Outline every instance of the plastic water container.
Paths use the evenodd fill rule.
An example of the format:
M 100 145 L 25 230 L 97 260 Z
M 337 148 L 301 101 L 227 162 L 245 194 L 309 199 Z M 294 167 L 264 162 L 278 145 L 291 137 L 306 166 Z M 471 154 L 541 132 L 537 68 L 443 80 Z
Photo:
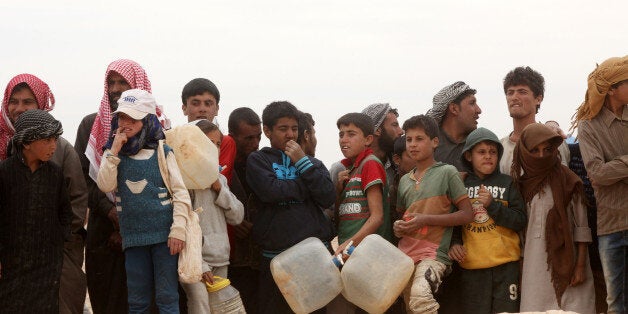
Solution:
M 214 284 L 206 284 L 209 297 L 210 313 L 227 314 L 245 314 L 246 312 L 239 294 L 238 290 L 230 285 L 230 280 L 222 277 L 214 276 Z
M 342 268 L 341 276 L 344 287 L 342 294 L 347 300 L 369 313 L 384 313 L 404 290 L 414 271 L 414 264 L 412 259 L 389 242 L 376 234 L 366 236 L 356 247 Z
M 337 296 L 342 291 L 342 284 L 339 270 L 333 261 L 333 257 L 319 238 L 310 237 L 300 242 L 273 258 L 270 265 L 271 272 L 276 283 L 291 309 L 296 313 L 310 313 L 325 306 Z
M 189 124 L 185 124 L 166 131 L 165 132 L 166 139 L 165 143 L 173 149 L 182 178 L 187 189 L 204 189 L 209 187 L 215 182 L 218 177 L 218 168 L 219 164 L 218 157 L 218 150 L 208 137 L 195 125 Z

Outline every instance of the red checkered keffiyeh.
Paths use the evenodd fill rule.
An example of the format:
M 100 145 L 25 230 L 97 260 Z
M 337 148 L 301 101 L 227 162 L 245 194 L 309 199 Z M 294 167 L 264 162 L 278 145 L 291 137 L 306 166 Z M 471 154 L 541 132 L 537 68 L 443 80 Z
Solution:
M 117 73 L 125 79 L 133 89 L 140 89 L 151 92 L 151 84 L 144 69 L 137 63 L 131 60 L 121 59 L 113 62 L 109 65 L 106 71 L 104 86 L 104 93 L 102 97 L 101 104 L 90 133 L 88 144 L 85 153 L 90 162 L 89 175 L 96 181 L 98 170 L 100 166 L 102 155 L 102 149 L 108 139 L 111 127 L 112 112 L 109 101 L 108 78 L 112 71 Z M 160 114 L 160 110 L 158 110 L 158 117 Z
M 10 120 L 8 114 L 8 105 L 11 94 L 16 85 L 22 83 L 26 83 L 34 95 L 36 99 L 39 109 L 49 111 L 54 108 L 55 100 L 52 92 L 47 84 L 37 77 L 31 74 L 19 74 L 11 79 L 5 90 L 2 106 L 2 116 L 0 119 L 0 160 L 6 159 L 7 155 L 7 145 L 13 136 L 15 132 L 13 124 Z

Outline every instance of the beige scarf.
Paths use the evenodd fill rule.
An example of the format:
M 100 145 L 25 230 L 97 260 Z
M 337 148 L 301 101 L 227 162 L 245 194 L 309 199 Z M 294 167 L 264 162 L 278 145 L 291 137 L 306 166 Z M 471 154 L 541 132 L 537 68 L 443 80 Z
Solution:
M 613 57 L 608 59 L 598 66 L 588 77 L 588 88 L 585 95 L 585 99 L 572 118 L 573 120 L 571 129 L 576 129 L 580 120 L 589 120 L 597 116 L 604 104 L 606 96 L 612 85 L 628 79 L 628 55 L 623 57 Z

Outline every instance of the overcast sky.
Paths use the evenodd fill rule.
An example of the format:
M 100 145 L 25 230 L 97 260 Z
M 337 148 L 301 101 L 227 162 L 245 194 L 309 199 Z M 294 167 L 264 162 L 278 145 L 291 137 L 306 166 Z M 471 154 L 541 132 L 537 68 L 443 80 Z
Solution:
M 121 58 L 133 59 L 145 68 L 152 83 L 153 93 L 175 126 L 187 121 L 181 112 L 180 90 L 191 78 L 204 77 L 214 81 L 221 93 L 219 120 L 225 132 L 228 114 L 236 107 L 249 106 L 261 115 L 264 106 L 275 100 L 287 100 L 315 117 L 318 140 L 317 156 L 328 165 L 342 157 L 338 147 L 336 121 L 344 113 L 360 111 L 373 102 L 388 102 L 400 111 L 400 123 L 411 116 L 425 112 L 430 108 L 433 95 L 446 85 L 461 79 L 477 90 L 477 98 L 482 111 L 478 125 L 492 129 L 500 138 L 510 132 L 512 125 L 506 106 L 502 83 L 505 73 L 517 66 L 528 65 L 542 73 L 546 80 L 546 94 L 538 116 L 539 121 L 556 120 L 566 129 L 574 110 L 583 100 L 587 77 L 594 67 L 609 57 L 628 55 L 628 1 L 263 1 L 169 1 L 167 5 L 152 1 L 0 1 L 0 84 L 4 87 L 13 76 L 22 73 L 33 73 L 50 84 L 57 101 L 53 114 L 63 122 L 66 138 L 73 143 L 81 118 L 97 110 L 103 93 L 105 69 L 111 61 Z

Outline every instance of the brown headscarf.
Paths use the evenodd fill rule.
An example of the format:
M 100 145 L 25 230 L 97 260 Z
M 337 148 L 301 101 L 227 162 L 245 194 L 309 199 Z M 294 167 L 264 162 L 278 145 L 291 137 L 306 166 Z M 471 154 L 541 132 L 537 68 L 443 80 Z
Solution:
M 550 209 L 547 215 L 545 233 L 546 240 L 547 262 L 556 296 L 558 305 L 561 306 L 562 296 L 569 284 L 575 268 L 575 246 L 573 241 L 572 230 L 567 213 L 567 209 L 574 195 L 583 195 L 583 185 L 581 179 L 568 168 L 562 165 L 558 156 L 558 147 L 563 141 L 562 137 L 543 124 L 534 123 L 527 126 L 523 131 L 514 151 L 511 173 L 517 183 L 526 203 L 530 202 L 534 196 L 542 190 L 545 185 L 549 184 L 554 201 L 554 207 Z M 552 153 L 542 157 L 534 157 L 530 151 L 535 147 L 544 142 L 550 142 L 552 149 Z
M 604 104 L 606 96 L 612 85 L 628 79 L 628 55 L 621 57 L 613 57 L 606 60 L 599 65 L 588 77 L 588 88 L 585 95 L 585 99 L 572 118 L 573 120 L 571 129 L 575 129 L 578 125 L 579 121 L 584 120 L 589 120 L 595 117 L 599 112 Z

